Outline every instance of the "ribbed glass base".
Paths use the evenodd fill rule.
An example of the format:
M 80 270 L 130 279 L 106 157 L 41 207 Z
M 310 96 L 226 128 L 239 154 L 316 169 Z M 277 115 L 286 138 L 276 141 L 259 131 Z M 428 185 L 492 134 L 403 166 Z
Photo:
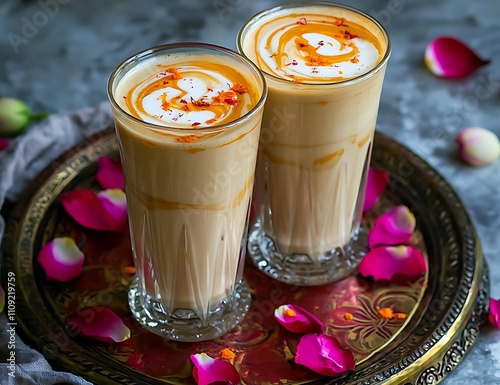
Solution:
M 273 239 L 266 235 L 262 228 L 261 224 L 257 221 L 250 230 L 248 241 L 248 253 L 259 269 L 271 277 L 286 283 L 301 286 L 314 286 L 333 282 L 341 279 L 355 271 L 359 263 L 366 253 L 367 237 L 367 232 L 361 227 L 352 238 L 348 245 L 330 250 L 320 255 L 311 256 L 303 254 L 282 255 Z
M 234 289 L 232 296 L 217 303 L 204 319 L 199 318 L 191 309 L 176 309 L 172 314 L 167 314 L 157 300 L 151 297 L 142 295 L 137 276 L 133 281 L 128 293 L 129 305 L 132 313 L 139 323 L 151 331 L 171 340 L 190 342 L 209 340 L 219 337 L 231 330 L 242 320 L 248 311 L 251 300 L 250 293 L 246 282 L 242 280 Z

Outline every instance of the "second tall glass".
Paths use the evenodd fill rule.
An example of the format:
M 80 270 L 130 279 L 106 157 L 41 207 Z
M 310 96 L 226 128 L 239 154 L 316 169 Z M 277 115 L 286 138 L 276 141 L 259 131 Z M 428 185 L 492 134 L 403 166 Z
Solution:
M 243 27 L 238 36 L 238 49 L 263 71 L 269 88 L 269 93 L 265 108 L 260 141 L 254 197 L 256 215 L 249 235 L 249 251 L 258 267 L 273 277 L 286 282 L 301 285 L 317 285 L 340 279 L 355 270 L 362 255 L 356 249 L 355 244 L 361 221 L 366 182 L 380 97 L 386 65 L 390 54 L 390 41 L 382 26 L 368 15 L 348 7 L 327 2 L 310 2 L 283 5 L 258 14 Z

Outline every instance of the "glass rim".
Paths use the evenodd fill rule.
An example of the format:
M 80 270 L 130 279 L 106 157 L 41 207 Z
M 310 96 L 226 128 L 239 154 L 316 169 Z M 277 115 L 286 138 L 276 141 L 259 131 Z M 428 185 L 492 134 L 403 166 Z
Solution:
M 304 7 L 316 6 L 328 8 L 338 8 L 350 11 L 366 18 L 378 28 L 382 33 L 387 42 L 387 46 L 384 55 L 380 61 L 375 67 L 360 75 L 344 80 L 332 82 L 295 82 L 270 73 L 261 69 L 260 70 L 266 77 L 283 84 L 292 84 L 297 87 L 326 86 L 346 86 L 360 82 L 371 77 L 382 69 L 386 64 L 391 54 L 391 41 L 387 32 L 380 22 L 365 12 L 350 6 L 333 2 L 325 1 L 313 1 L 309 2 L 301 1 L 282 4 L 259 12 L 250 18 L 240 29 L 236 38 L 236 44 L 238 52 L 246 58 L 250 60 L 244 51 L 242 42 L 244 33 L 262 18 L 272 13 L 283 10 Z
M 128 118 L 146 128 L 158 131 L 166 131 L 200 133 L 200 132 L 209 133 L 218 132 L 222 130 L 231 128 L 249 119 L 259 111 L 264 104 L 267 97 L 268 88 L 266 80 L 263 74 L 254 63 L 245 56 L 228 48 L 213 44 L 197 42 L 177 42 L 154 46 L 135 53 L 124 60 L 113 70 L 108 79 L 107 88 L 107 92 L 108 98 L 113 108 L 124 114 Z M 156 124 L 142 120 L 134 116 L 124 109 L 118 104 L 114 95 L 113 87 L 118 76 L 130 66 L 137 62 L 148 58 L 156 54 L 173 50 L 187 48 L 200 48 L 207 51 L 222 52 L 239 60 L 253 70 L 262 84 L 262 91 L 260 97 L 255 105 L 243 115 L 234 120 L 223 124 L 205 127 L 174 127 L 162 124 Z

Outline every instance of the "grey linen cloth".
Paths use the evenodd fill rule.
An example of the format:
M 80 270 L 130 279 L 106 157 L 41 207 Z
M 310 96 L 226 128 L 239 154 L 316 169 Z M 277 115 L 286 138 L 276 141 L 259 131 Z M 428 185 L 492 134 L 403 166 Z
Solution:
M 10 201 L 16 201 L 33 178 L 65 151 L 89 136 L 106 128 L 112 121 L 112 117 L 108 102 L 104 102 L 95 108 L 87 108 L 67 113 L 55 114 L 35 124 L 31 125 L 26 133 L 13 139 L 9 148 L 0 153 L 0 208 L 5 204 L 6 198 Z M 15 353 L 15 377 L 8 374 L 13 372 L 7 361 L 9 354 L 8 343 L 10 335 L 5 312 L 0 315 L 0 385 L 40 385 L 63 384 L 91 385 L 92 384 L 73 374 L 53 371 L 50 365 L 41 354 L 27 345 L 16 335 Z M 2 238 L 5 230 L 5 220 L 0 215 L 0 238 Z

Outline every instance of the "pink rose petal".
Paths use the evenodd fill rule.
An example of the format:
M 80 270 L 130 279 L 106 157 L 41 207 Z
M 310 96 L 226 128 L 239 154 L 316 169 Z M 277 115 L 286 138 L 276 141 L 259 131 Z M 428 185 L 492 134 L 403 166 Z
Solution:
M 240 376 L 235 367 L 230 363 L 222 359 L 213 359 L 205 353 L 192 354 L 190 357 L 194 365 L 192 374 L 195 380 L 198 385 L 208 385 L 217 382 L 221 382 L 235 384 L 240 384 Z
M 307 334 L 302 336 L 297 347 L 295 362 L 325 376 L 337 376 L 354 369 L 355 365 L 355 361 L 353 353 L 340 347 L 340 342 L 335 338 L 331 336 L 323 334 Z
M 375 220 L 373 229 L 369 232 L 368 239 L 369 249 L 379 245 L 398 245 L 408 242 L 415 229 L 416 221 L 414 216 L 406 206 L 402 205 L 395 207 Z
M 489 312 L 488 317 L 490 324 L 497 328 L 500 328 L 500 299 L 496 299 L 490 298 L 489 305 Z
M 362 260 L 359 266 L 359 270 L 360 274 L 366 277 L 371 276 L 376 280 L 384 279 L 389 280 L 396 278 L 413 279 L 418 277 L 427 271 L 427 264 L 424 255 L 418 250 L 409 246 L 380 246 L 369 251 Z
M 434 39 L 427 47 L 425 54 L 425 62 L 430 71 L 437 76 L 458 79 L 468 76 L 479 68 L 489 63 L 489 60 L 484 60 L 478 57 L 477 54 L 464 43 L 454 37 L 445 36 Z
M 96 179 L 103 189 L 124 189 L 124 180 L 123 176 L 122 167 L 120 160 L 116 160 L 106 156 L 101 156 L 98 161 L 98 168 L 96 176 Z
M 81 225 L 88 228 L 96 230 L 113 231 L 118 231 L 123 229 L 122 223 L 118 222 L 115 218 L 118 218 L 117 212 L 111 213 L 106 209 L 110 209 L 111 204 L 105 206 L 103 202 L 105 200 L 110 201 L 109 197 L 103 197 L 99 198 L 92 190 L 88 189 L 69 191 L 61 195 L 60 199 L 63 206 L 68 213 Z
M 365 212 L 369 210 L 374 206 L 378 199 L 381 194 L 383 193 L 387 186 L 389 181 L 389 174 L 387 171 L 370 168 L 368 173 L 367 186 L 364 204 L 363 211 Z
M 125 193 L 119 189 L 110 189 L 101 191 L 97 195 L 98 199 L 100 200 L 106 210 L 113 218 L 118 227 L 124 227 L 127 223 L 127 206 Z
M 120 317 L 110 309 L 102 306 L 98 306 L 96 307 L 89 307 L 83 308 L 67 317 L 67 325 L 70 330 L 79 332 L 81 336 L 91 339 L 107 342 L 122 342 L 130 338 L 130 329 L 125 325 Z
M 0 285 L 0 313 L 3 312 L 5 305 L 5 292 L 1 284 Z
M 2 151 L 9 147 L 10 143 L 10 141 L 8 139 L 4 138 L 0 138 L 0 151 Z
M 81 274 L 82 268 L 84 261 L 84 255 L 77 246 L 72 238 L 66 237 L 57 237 L 43 246 L 38 255 L 38 261 L 44 269 L 46 273 L 46 279 L 50 281 L 56 281 L 65 282 L 77 277 Z
M 279 323 L 288 330 L 295 333 L 321 333 L 323 328 L 323 323 L 315 316 L 303 308 L 297 305 L 286 304 L 278 307 L 275 310 L 274 316 Z

